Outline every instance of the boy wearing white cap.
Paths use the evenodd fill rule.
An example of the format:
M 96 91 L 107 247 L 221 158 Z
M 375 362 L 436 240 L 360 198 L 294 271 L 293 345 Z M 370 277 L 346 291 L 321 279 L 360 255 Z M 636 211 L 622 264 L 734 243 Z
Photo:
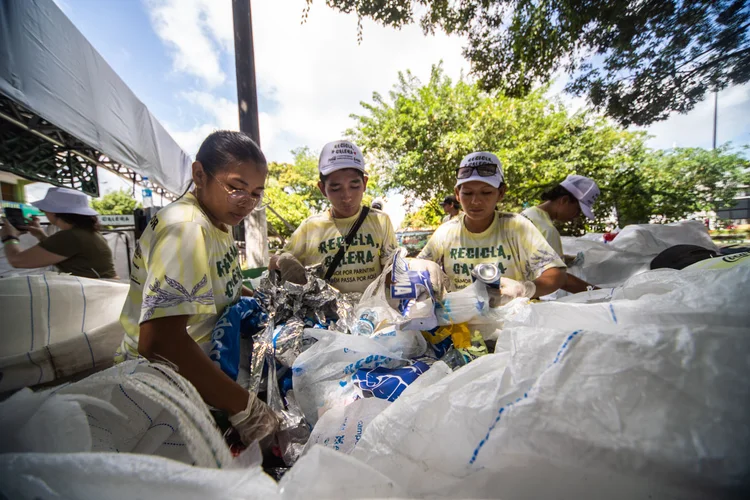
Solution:
M 600 193 L 598 186 L 592 179 L 578 175 L 569 175 L 565 180 L 549 191 L 542 194 L 543 204 L 523 210 L 522 215 L 532 221 L 559 256 L 564 258 L 560 234 L 554 225 L 553 221 L 565 223 L 571 221 L 582 214 L 590 219 L 594 219 L 592 207 Z M 568 275 L 567 282 L 563 289 L 571 293 L 586 291 L 590 284 L 572 275 Z
M 519 215 L 496 211 L 496 204 L 502 200 L 507 189 L 500 161 L 494 154 L 486 152 L 476 152 L 465 156 L 456 172 L 455 193 L 464 211 L 460 216 L 440 225 L 418 257 L 440 263 L 453 284 L 453 289 L 461 289 L 472 283 L 472 269 L 479 264 L 495 264 L 502 275 L 499 292 L 501 304 L 522 296 L 531 298 L 552 293 L 565 284 L 564 263 L 531 222 Z
M 361 150 L 350 141 L 341 140 L 325 144 L 319 159 L 320 180 L 317 186 L 331 203 L 331 208 L 323 213 L 314 215 L 305 220 L 293 234 L 284 248 L 284 252 L 290 254 L 306 267 L 322 263 L 326 281 L 342 292 L 363 292 L 381 273 L 387 261 L 388 255 L 398 246 L 390 218 L 380 210 L 361 206 L 368 179 L 365 170 L 364 159 Z M 288 262 L 289 258 L 273 258 L 270 268 L 279 267 L 283 276 L 285 271 L 280 264 Z M 290 269 L 294 272 L 294 266 L 290 265 Z

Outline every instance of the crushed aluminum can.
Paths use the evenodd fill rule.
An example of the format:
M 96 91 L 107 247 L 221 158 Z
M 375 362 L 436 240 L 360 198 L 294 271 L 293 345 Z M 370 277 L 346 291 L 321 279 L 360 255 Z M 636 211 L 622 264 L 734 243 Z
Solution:
M 500 282 L 502 275 L 498 267 L 495 264 L 483 263 L 474 267 L 471 272 L 473 279 L 478 280 L 484 283 L 489 287 L 496 288 L 500 288 Z

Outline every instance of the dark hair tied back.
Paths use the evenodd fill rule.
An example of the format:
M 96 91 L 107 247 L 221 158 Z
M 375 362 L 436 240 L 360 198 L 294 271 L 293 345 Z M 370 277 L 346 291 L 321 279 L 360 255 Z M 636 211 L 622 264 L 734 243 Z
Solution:
M 570 197 L 572 201 L 576 198 L 566 189 L 562 185 L 557 185 L 557 186 L 543 193 L 541 197 L 542 201 L 554 201 L 565 196 Z
M 202 164 L 204 171 L 210 175 L 214 175 L 230 163 L 245 162 L 252 162 L 261 167 L 265 167 L 267 163 L 265 156 L 258 145 L 245 133 L 236 131 L 220 130 L 212 133 L 203 141 L 196 155 L 196 160 Z
M 92 231 L 99 231 L 100 227 L 96 216 L 85 215 L 66 213 L 54 213 L 60 219 L 76 228 Z

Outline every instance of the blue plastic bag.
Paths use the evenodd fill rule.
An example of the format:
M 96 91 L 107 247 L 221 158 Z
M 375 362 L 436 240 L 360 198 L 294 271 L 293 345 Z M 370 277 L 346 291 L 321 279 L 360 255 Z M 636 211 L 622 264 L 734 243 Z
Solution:
M 400 368 L 395 368 L 379 367 L 371 369 L 361 369 L 352 375 L 352 382 L 362 391 L 363 395 L 367 396 L 371 395 L 377 398 L 384 399 L 393 402 L 399 397 L 406 387 L 412 383 L 422 374 L 429 369 L 429 365 L 420 361 L 415 361 L 411 365 Z
M 256 333 L 261 330 L 267 321 L 267 314 L 263 311 L 255 298 L 241 297 L 240 301 L 233 305 L 226 308 L 214 327 L 211 336 L 211 348 L 209 356 L 213 362 L 217 364 L 224 373 L 234 380 L 237 380 L 240 361 L 240 339 Z

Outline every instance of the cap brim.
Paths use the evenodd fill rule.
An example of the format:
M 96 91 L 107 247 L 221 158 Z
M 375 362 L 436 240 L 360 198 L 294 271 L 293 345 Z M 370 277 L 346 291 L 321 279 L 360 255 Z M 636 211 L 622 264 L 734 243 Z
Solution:
M 325 171 L 319 170 L 320 174 L 327 176 L 337 171 L 348 169 L 352 169 L 357 170 L 363 173 L 366 173 L 365 169 L 358 165 L 353 164 L 349 165 L 338 165 L 325 169 Z
M 73 208 L 58 206 L 44 199 L 39 201 L 31 202 L 30 204 L 42 211 L 56 213 L 67 213 L 90 216 L 97 216 L 100 214 L 92 208 L 88 207 L 84 208 Z
M 477 181 L 485 183 L 497 189 L 503 181 L 495 176 L 490 177 L 473 176 L 463 179 L 458 179 L 454 187 L 458 187 L 463 184 L 474 181 Z
M 590 219 L 595 219 L 593 212 L 590 206 L 587 205 L 579 201 L 579 204 L 582 211 L 585 216 Z

